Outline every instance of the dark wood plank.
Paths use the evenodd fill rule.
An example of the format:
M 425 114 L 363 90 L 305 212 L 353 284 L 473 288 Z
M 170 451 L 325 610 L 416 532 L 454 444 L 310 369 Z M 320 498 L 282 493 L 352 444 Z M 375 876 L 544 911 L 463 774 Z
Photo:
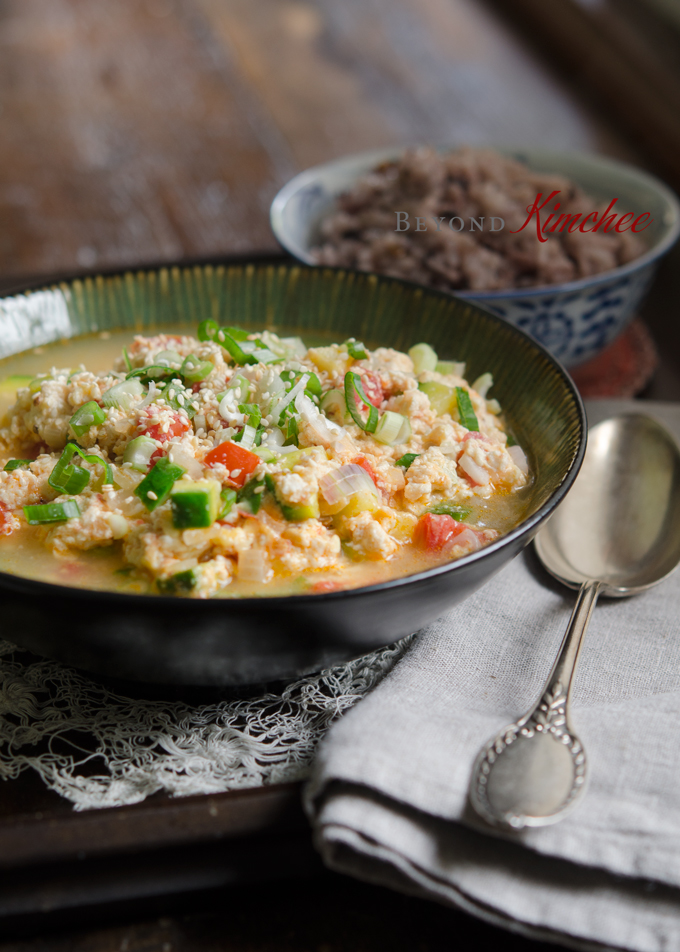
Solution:
M 75 813 L 64 800 L 54 805 L 54 796 L 48 799 L 26 784 L 9 782 L 10 810 L 6 803 L 0 822 L 0 869 L 15 869 L 20 866 L 106 855 L 131 850 L 143 850 L 268 833 L 284 833 L 308 828 L 300 800 L 300 783 L 278 784 L 255 789 L 179 798 L 156 795 L 136 805 Z M 20 806 L 16 800 L 23 795 L 23 802 Z
M 0 267 L 5 275 L 58 271 L 275 246 L 268 227 L 267 210 L 272 195 L 294 169 L 277 128 L 260 117 L 257 104 L 233 74 L 227 57 L 192 13 L 191 4 L 95 0 L 5 0 L 0 7 L 0 109 L 3 133 L 0 137 Z

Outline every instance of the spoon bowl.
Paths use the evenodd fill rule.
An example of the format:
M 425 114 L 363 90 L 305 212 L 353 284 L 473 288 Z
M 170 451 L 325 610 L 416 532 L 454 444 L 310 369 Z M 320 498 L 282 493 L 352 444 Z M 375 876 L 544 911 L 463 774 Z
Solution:
M 586 752 L 570 724 L 569 702 L 579 654 L 590 617 L 599 594 L 620 597 L 640 592 L 664 580 L 680 562 L 680 449 L 667 431 L 652 419 L 642 414 L 625 414 L 601 422 L 590 431 L 584 464 L 569 494 L 535 539 L 536 551 L 547 570 L 563 584 L 581 589 L 557 658 L 536 705 L 515 723 L 509 725 L 482 748 L 473 769 L 470 797 L 474 809 L 491 825 L 517 830 L 527 826 L 542 826 L 558 822 L 575 806 L 584 791 L 587 777 Z
M 680 559 L 680 455 L 676 443 L 663 427 L 648 416 L 636 413 L 623 415 L 603 421 L 589 431 L 587 452 L 579 476 L 567 497 L 536 537 L 535 546 L 540 559 L 550 573 L 566 585 L 577 588 L 590 579 L 602 582 L 601 594 L 618 597 L 637 593 L 659 582 L 672 572 Z

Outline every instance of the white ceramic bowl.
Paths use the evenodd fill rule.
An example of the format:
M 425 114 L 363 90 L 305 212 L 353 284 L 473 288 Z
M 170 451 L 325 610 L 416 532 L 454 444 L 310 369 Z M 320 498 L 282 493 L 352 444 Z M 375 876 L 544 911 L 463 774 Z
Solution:
M 598 155 L 559 153 L 536 149 L 500 151 L 527 164 L 532 170 L 561 174 L 577 184 L 598 203 L 619 198 L 615 210 L 630 211 L 637 215 L 649 212 L 653 221 L 640 235 L 647 245 L 647 252 L 625 265 L 578 281 L 511 290 L 455 292 L 457 296 L 483 306 L 531 334 L 567 366 L 575 366 L 589 360 L 611 343 L 632 319 L 650 283 L 661 257 L 671 248 L 680 233 L 680 204 L 674 193 L 655 177 L 623 163 Z M 382 162 L 398 158 L 403 150 L 391 148 L 344 157 L 309 169 L 296 176 L 282 188 L 273 201 L 270 214 L 273 231 L 284 248 L 301 261 L 312 265 L 316 264 L 309 250 L 318 242 L 320 222 L 336 208 L 338 196 L 352 187 L 357 179 Z

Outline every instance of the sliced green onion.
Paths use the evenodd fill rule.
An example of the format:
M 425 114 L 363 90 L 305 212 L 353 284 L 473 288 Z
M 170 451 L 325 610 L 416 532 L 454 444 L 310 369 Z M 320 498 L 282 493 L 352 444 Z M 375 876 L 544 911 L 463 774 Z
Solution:
M 405 467 L 403 468 L 408 469 L 414 461 L 421 454 L 413 453 L 407 453 L 395 461 L 395 465 Z
M 344 377 L 345 391 L 345 401 L 347 410 L 356 424 L 364 431 L 373 433 L 376 429 L 379 418 L 378 410 L 367 398 L 362 385 L 360 376 L 350 370 Z M 368 410 L 368 415 L 365 422 L 361 417 L 355 398 L 355 393 Z
M 133 366 L 131 361 L 126 347 L 122 347 L 122 352 L 126 367 L 126 370 L 129 372 L 133 370 Z
M 263 479 L 252 478 L 237 492 L 237 502 L 240 504 L 245 503 L 251 510 L 253 514 L 257 514 L 261 504 L 263 492 L 261 488 L 266 485 Z
M 298 420 L 296 416 L 290 415 L 284 422 L 283 431 L 285 438 L 283 445 L 286 446 L 299 446 L 299 435 Z
M 431 508 L 427 511 L 436 515 L 448 515 L 457 520 L 458 521 L 464 521 L 470 514 L 472 510 L 468 508 L 455 506 L 449 503 L 442 503 Z
M 249 332 L 237 326 L 228 326 L 222 329 L 227 333 L 236 341 L 247 341 Z
M 251 354 L 246 353 L 240 346 L 232 335 L 225 329 L 219 329 L 215 337 L 215 341 L 219 343 L 226 349 L 233 360 L 239 365 L 252 364 L 257 364 L 258 360 Z
M 246 449 L 251 449 L 255 444 L 255 438 L 257 434 L 257 428 L 246 423 L 241 433 L 240 444 Z
M 123 456 L 123 461 L 130 464 L 132 468 L 140 472 L 146 473 L 149 467 L 151 458 L 158 448 L 157 443 L 149 437 L 142 435 L 131 440 L 126 447 Z
M 271 415 L 278 419 L 278 425 L 282 427 L 284 420 L 284 410 L 293 403 L 299 393 L 304 391 L 307 385 L 310 375 L 309 373 L 305 372 L 289 391 L 272 406 Z
M 481 375 L 473 382 L 471 386 L 481 397 L 486 398 L 488 391 L 493 387 L 493 377 L 491 373 L 488 372 Z
M 49 485 L 60 493 L 73 496 L 78 495 L 83 491 L 88 484 L 90 479 L 90 473 L 84 468 L 74 464 L 64 465 L 60 465 L 65 457 L 68 447 L 48 478 Z
M 456 387 L 455 389 L 459 415 L 461 424 L 471 431 L 479 431 L 479 424 L 468 392 L 463 387 Z
M 392 445 L 405 442 L 411 435 L 411 427 L 409 421 L 404 415 L 391 411 L 386 411 L 381 417 L 375 431 L 374 436 L 376 440 L 387 445 Z
M 512 434 L 512 433 L 508 432 L 507 437 L 506 446 L 509 447 L 513 446 L 518 445 L 516 440 Z
M 219 326 L 217 322 L 213 320 L 204 320 L 198 325 L 197 336 L 199 341 L 213 341 L 219 330 Z
M 157 586 L 160 592 L 164 594 L 178 594 L 191 592 L 195 588 L 198 581 L 197 575 L 195 569 L 189 569 L 182 572 L 177 573 L 166 579 L 157 579 Z
M 431 346 L 425 343 L 419 343 L 410 348 L 408 353 L 412 360 L 414 365 L 414 373 L 419 374 L 425 371 L 434 371 L 437 365 L 438 361 L 437 355 Z
M 104 484 L 113 484 L 112 471 L 110 465 L 98 455 L 86 453 L 73 442 L 69 442 L 64 449 L 59 460 L 48 477 L 48 484 L 54 489 L 61 493 L 72 495 L 79 495 L 89 483 L 90 475 L 88 471 L 82 467 L 75 465 L 71 461 L 76 454 L 86 461 L 94 465 L 101 465 L 104 469 Z
M 197 411 L 193 405 L 194 395 L 191 391 L 186 390 L 179 380 L 174 377 L 163 389 L 158 398 L 177 411 L 183 410 L 191 420 Z
M 192 384 L 199 383 L 209 376 L 214 369 L 214 365 L 209 361 L 200 359 L 196 355 L 190 354 L 185 359 L 179 371 L 186 383 Z
M 129 411 L 135 401 L 135 398 L 143 396 L 145 391 L 141 381 L 136 378 L 127 379 L 113 386 L 102 395 L 102 401 L 105 406 L 120 408 Z
M 221 507 L 217 515 L 217 519 L 224 519 L 230 512 L 237 499 L 237 492 L 230 488 L 224 488 L 220 494 L 220 503 Z
M 6 462 L 3 471 L 7 472 L 11 472 L 17 469 L 21 468 L 30 464 L 34 460 L 24 459 L 11 459 Z
M 325 415 L 332 421 L 339 425 L 343 425 L 347 416 L 347 408 L 344 393 L 337 389 L 332 389 L 323 395 L 320 402 L 320 408 Z
M 70 419 L 69 425 L 76 436 L 81 436 L 87 432 L 93 425 L 100 425 L 106 421 L 106 412 L 94 401 L 89 401 L 79 407 Z
M 170 493 L 170 497 L 173 519 L 173 526 L 178 529 L 201 528 L 212 526 L 220 510 L 220 485 L 218 481 L 213 479 L 197 480 L 187 480 L 183 479 L 173 484 Z
M 39 374 L 29 382 L 28 386 L 31 393 L 35 393 L 41 390 L 42 384 L 47 381 L 54 379 L 51 374 Z
M 251 427 L 257 428 L 260 423 L 262 416 L 261 408 L 256 404 L 242 403 L 238 405 L 238 410 L 246 416 L 248 425 Z
M 305 390 L 311 397 L 320 397 L 322 393 L 322 389 L 320 381 L 317 375 L 314 372 L 306 371 L 304 372 L 308 379 L 305 385 Z M 285 370 L 281 372 L 280 376 L 286 386 L 286 390 L 290 391 L 294 384 L 298 382 L 303 375 L 302 371 Z
M 144 383 L 151 381 L 158 382 L 162 380 L 171 378 L 176 375 L 176 371 L 166 365 L 157 364 L 153 364 L 144 367 L 135 369 L 126 375 L 126 380 L 138 378 Z
M 167 499 L 176 480 L 180 478 L 186 471 L 183 467 L 172 463 L 165 457 L 158 460 L 134 491 L 144 504 L 148 511 L 153 511 Z
M 349 355 L 356 360 L 367 359 L 368 354 L 363 343 L 356 341 L 353 337 L 344 342 Z
M 36 505 L 24 506 L 24 513 L 29 525 L 39 525 L 57 522 L 65 521 L 69 519 L 79 517 L 81 513 L 76 500 L 65 500 L 67 501 Z

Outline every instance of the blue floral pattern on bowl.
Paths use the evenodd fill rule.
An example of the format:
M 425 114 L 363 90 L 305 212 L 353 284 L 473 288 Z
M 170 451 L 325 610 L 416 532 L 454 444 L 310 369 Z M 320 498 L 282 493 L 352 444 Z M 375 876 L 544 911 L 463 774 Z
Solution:
M 576 366 L 589 360 L 614 341 L 632 319 L 648 288 L 661 257 L 668 251 L 680 234 L 680 204 L 671 190 L 647 173 L 602 156 L 553 153 L 536 149 L 524 149 L 521 153 L 504 150 L 536 170 L 559 173 L 576 182 L 597 201 L 618 197 L 621 206 L 638 213 L 649 211 L 654 219 L 646 233 L 649 248 L 642 256 L 619 268 L 566 284 L 504 291 L 460 291 L 457 296 L 484 307 L 532 335 L 567 366 Z M 271 208 L 271 224 L 277 238 L 288 251 L 303 262 L 314 265 L 315 261 L 310 252 L 318 240 L 320 221 L 334 209 L 338 195 L 353 186 L 357 179 L 383 161 L 397 158 L 403 150 L 389 149 L 345 157 L 305 171 L 294 178 L 276 195 Z
M 639 271 L 611 280 L 595 289 L 584 289 L 567 294 L 553 293 L 508 301 L 479 301 L 489 310 L 530 334 L 562 361 L 574 365 L 591 359 L 612 342 L 633 317 L 648 288 L 656 267 L 651 263 Z

